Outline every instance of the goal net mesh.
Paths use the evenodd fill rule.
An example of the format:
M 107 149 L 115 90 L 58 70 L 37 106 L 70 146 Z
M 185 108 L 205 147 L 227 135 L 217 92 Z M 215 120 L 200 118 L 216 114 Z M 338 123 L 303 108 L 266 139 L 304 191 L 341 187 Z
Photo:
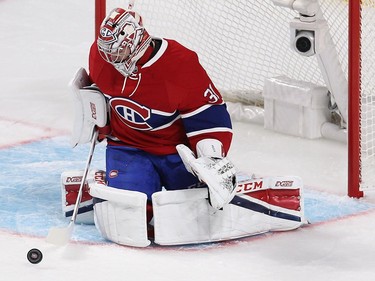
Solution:
M 324 81 L 315 57 L 304 57 L 298 54 L 291 48 L 289 22 L 299 14 L 289 9 L 276 6 L 269 0 L 135 0 L 134 9 L 142 15 L 145 27 L 152 36 L 174 39 L 197 52 L 203 65 L 219 90 L 227 101 L 233 101 L 262 106 L 263 102 L 262 91 L 266 79 L 281 75 L 285 75 L 291 78 L 325 86 Z M 375 0 L 362 0 L 362 23 L 361 102 L 361 180 L 363 189 L 370 187 L 375 188 L 375 45 Z M 344 73 L 348 76 L 348 0 L 320 0 L 321 8 L 330 28 L 330 32 Z M 116 7 L 128 8 L 128 1 L 107 0 L 107 12 Z

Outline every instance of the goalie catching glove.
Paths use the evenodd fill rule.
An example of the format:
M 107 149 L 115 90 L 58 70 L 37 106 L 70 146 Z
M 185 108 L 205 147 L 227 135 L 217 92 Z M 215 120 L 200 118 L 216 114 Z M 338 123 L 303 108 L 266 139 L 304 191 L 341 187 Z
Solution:
M 186 146 L 182 144 L 175 146 L 187 170 L 199 178 L 199 180 L 206 183 L 208 187 L 210 205 L 217 210 L 221 209 L 232 200 L 236 193 L 237 188 L 236 171 L 233 164 L 225 157 L 223 157 L 222 149 L 222 145 L 220 141 L 213 139 L 205 139 L 197 142 L 197 154 L 198 158 L 196 158 L 193 152 Z

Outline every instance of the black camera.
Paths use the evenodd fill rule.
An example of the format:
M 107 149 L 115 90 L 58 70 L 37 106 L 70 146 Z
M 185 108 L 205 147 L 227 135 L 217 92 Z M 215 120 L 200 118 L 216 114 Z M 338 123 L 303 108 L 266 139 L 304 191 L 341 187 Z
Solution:
M 297 31 L 296 34 L 294 41 L 294 47 L 295 51 L 300 54 L 307 57 L 311 56 L 315 54 L 315 35 L 313 31 L 300 30 L 302 31 Z

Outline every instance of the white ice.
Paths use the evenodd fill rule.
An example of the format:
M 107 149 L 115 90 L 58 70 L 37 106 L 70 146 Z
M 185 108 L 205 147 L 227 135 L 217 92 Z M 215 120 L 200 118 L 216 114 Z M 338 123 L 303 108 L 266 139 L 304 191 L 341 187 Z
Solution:
M 43 238 L 24 236 L 5 230 L 0 230 L 0 256 L 1 280 L 11 281 L 16 280 L 143 280 L 214 280 L 218 281 L 231 280 L 270 280 L 275 281 L 320 280 L 375 280 L 375 213 L 371 211 L 329 222 L 317 224 L 291 232 L 265 235 L 239 241 L 221 244 L 208 248 L 179 249 L 159 248 L 136 249 L 114 245 L 103 245 L 72 243 L 62 248 L 46 244 Z M 72 122 L 72 105 L 66 85 L 78 67 L 87 65 L 87 52 L 93 38 L 94 0 L 70 0 L 52 1 L 0 0 L 0 82 L 0 130 L 0 148 L 5 149 L 13 145 L 19 145 L 43 138 L 69 134 Z M 347 169 L 346 144 L 325 140 L 304 140 L 267 131 L 260 126 L 236 122 L 234 143 L 230 157 L 240 169 L 263 175 L 298 175 L 302 177 L 306 185 L 315 190 L 344 197 L 346 193 Z M 26 252 L 34 246 L 44 251 L 44 259 L 39 265 L 32 265 L 26 259 Z M 373 201 L 370 195 L 361 200 Z

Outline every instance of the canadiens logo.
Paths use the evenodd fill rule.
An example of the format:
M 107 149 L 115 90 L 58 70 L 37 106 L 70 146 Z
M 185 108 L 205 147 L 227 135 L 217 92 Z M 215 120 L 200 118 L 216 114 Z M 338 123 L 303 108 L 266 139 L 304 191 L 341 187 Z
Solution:
M 129 99 L 125 98 L 112 98 L 110 101 L 110 108 L 114 111 L 116 115 L 121 121 L 123 123 L 129 127 L 138 130 L 157 130 L 162 129 L 168 127 L 173 124 L 176 120 L 180 118 L 178 111 L 175 111 L 171 113 L 151 109 L 147 107 Z
M 104 37 L 113 37 L 113 34 L 111 30 L 106 27 L 103 27 L 100 31 L 101 36 Z
M 113 31 L 112 31 L 106 27 L 104 27 L 100 30 L 100 34 L 102 38 L 103 39 L 97 39 L 101 41 L 101 42 L 105 42 L 105 44 L 110 44 L 117 41 L 117 37 Z
M 118 170 L 111 170 L 109 173 L 109 178 L 114 178 L 118 176 Z
M 110 102 L 112 108 L 120 118 L 123 123 L 132 128 L 140 130 L 150 130 L 151 128 L 147 122 L 151 115 L 151 110 L 148 108 L 128 99 L 120 98 L 113 98 Z

